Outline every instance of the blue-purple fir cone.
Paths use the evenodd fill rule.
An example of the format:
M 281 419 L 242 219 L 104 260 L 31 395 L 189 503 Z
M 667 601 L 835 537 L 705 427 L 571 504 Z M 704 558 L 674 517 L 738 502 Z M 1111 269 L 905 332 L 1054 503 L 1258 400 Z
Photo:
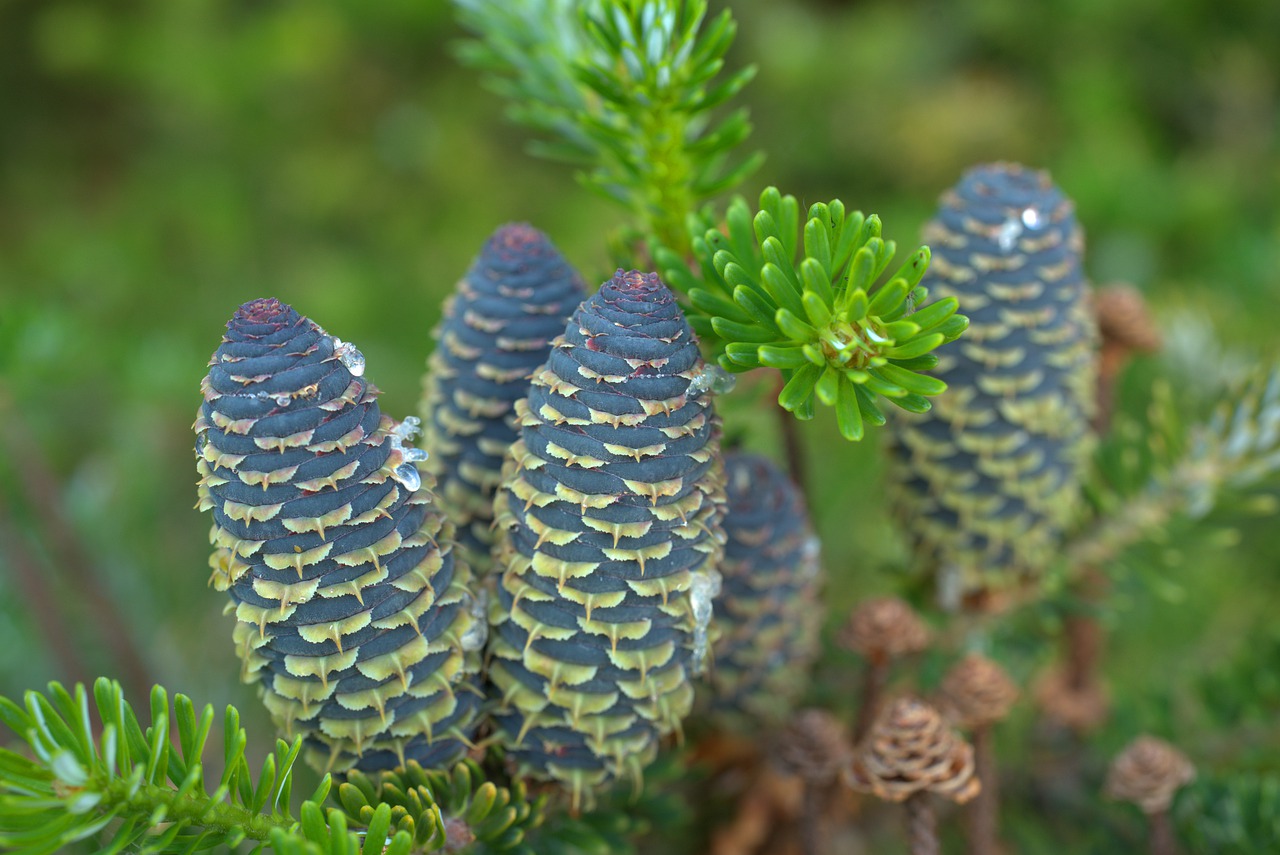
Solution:
M 423 467 L 437 478 L 436 493 L 443 509 L 456 524 L 458 542 L 477 576 L 485 576 L 490 564 L 494 494 L 500 480 L 503 457 L 518 436 L 514 418 L 515 403 L 528 394 L 531 374 L 549 357 L 552 339 L 561 334 L 570 315 L 586 295 L 582 279 L 543 233 L 522 222 L 501 227 L 489 239 L 446 303 L 443 319 L 435 334 L 437 345 L 429 359 L 420 411 L 424 427 L 423 449 L 430 454 Z
M 974 168 L 943 196 L 938 213 L 923 231 L 933 257 L 923 283 L 935 297 L 955 296 L 971 325 L 961 340 L 941 348 L 935 374 L 949 385 L 926 415 L 902 414 L 893 442 L 895 503 L 921 562 L 936 573 L 940 596 L 945 604 L 991 607 L 1004 592 L 1042 575 L 1079 505 L 1082 474 L 1094 443 L 1089 421 L 1094 407 L 1096 376 L 1095 331 L 1082 264 L 1083 236 L 1071 202 L 1043 172 L 1001 162 Z
M 519 774 L 561 782 L 571 793 L 573 804 L 590 803 L 597 788 L 619 777 L 637 781 L 665 735 L 678 731 L 693 702 L 694 677 L 701 671 L 709 649 L 712 600 L 719 588 L 718 564 L 723 550 L 723 477 L 718 424 L 696 340 L 671 291 L 653 274 L 620 271 L 577 309 L 534 381 L 527 399 L 517 405 L 520 433 L 508 456 L 495 505 L 498 539 L 494 552 L 500 583 L 491 610 L 490 677 L 499 699 L 496 727 Z
M 386 768 L 411 759 L 434 768 L 454 762 L 465 751 L 481 701 L 476 685 L 485 633 L 483 614 L 469 591 L 470 571 L 454 554 L 451 526 L 434 507 L 430 484 L 416 469 L 422 453 L 408 444 L 416 432 L 413 418 L 400 423 L 381 413 L 360 352 L 277 300 L 262 299 L 243 304 L 233 317 L 202 381 L 203 401 L 195 422 L 199 508 L 213 512 L 211 586 L 229 593 L 237 623 L 233 634 L 245 681 L 259 685 L 265 703 L 285 738 L 304 735 L 307 760 L 322 770 Z
M 791 478 L 770 459 L 762 455 L 736 451 L 725 454 L 726 512 L 723 523 L 726 536 L 725 554 L 719 567 L 724 587 L 714 606 L 717 638 L 714 643 L 707 711 L 715 722 L 741 730 L 778 724 L 792 712 L 792 705 L 807 683 L 808 669 L 816 657 L 823 610 L 818 598 L 821 581 L 820 548 L 803 497 Z

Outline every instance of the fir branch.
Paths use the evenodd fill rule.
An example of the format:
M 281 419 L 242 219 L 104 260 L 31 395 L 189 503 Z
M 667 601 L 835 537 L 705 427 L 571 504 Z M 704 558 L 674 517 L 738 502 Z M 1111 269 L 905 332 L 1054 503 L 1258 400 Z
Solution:
M 1180 838 L 1195 852 L 1212 852 L 1218 855 L 1244 855 L 1272 850 L 1280 836 L 1280 777 L 1273 773 L 1237 772 L 1233 774 L 1210 776 L 1201 775 L 1178 799 L 1174 812 Z
M 717 228 L 707 211 L 690 219 L 693 253 L 700 270 L 696 275 L 675 247 L 656 245 L 650 249 L 668 281 L 689 295 L 692 326 L 718 350 L 720 366 L 734 373 L 767 366 L 781 370 L 784 384 L 777 398 L 780 406 L 802 420 L 814 417 L 815 400 L 834 407 L 842 435 L 853 442 L 862 439 L 866 422 L 881 426 L 886 420 L 876 400 L 879 396 L 915 413 L 930 409 L 928 398 L 945 391 L 945 383 L 919 372 L 938 364 L 934 349 L 957 338 L 968 325 L 954 297 L 923 305 L 928 293 L 918 283 L 928 267 L 929 249 L 921 246 L 892 275 L 884 276 L 895 254 L 895 244 L 882 238 L 879 217 L 848 212 L 840 200 L 812 205 L 801 228 L 798 200 L 771 187 L 761 193 L 759 210 L 753 215 L 740 197 L 729 206 L 724 232 Z
M 371 827 L 381 811 L 388 810 L 388 827 L 409 835 L 417 852 L 457 852 L 470 845 L 466 851 L 532 853 L 525 843 L 528 833 L 543 822 L 544 797 L 530 801 L 525 784 L 518 782 L 508 789 L 485 779 L 484 773 L 475 762 L 466 759 L 451 771 L 426 770 L 411 760 L 404 769 L 380 772 L 371 776 L 357 771 L 348 773 L 347 780 L 338 787 L 337 798 L 350 822 Z
M 1280 472 L 1280 365 L 1258 372 L 1225 397 L 1208 420 L 1184 429 L 1180 411 L 1166 387 L 1157 386 L 1145 430 L 1126 430 L 1102 452 L 1100 469 L 1112 474 L 1110 484 L 1093 489 L 1094 522 L 1073 538 L 1067 550 L 1067 567 L 1075 574 L 1080 568 L 1105 566 L 1124 550 L 1161 529 L 1181 513 L 1195 520 L 1208 515 L 1225 495 L 1247 492 Z M 1134 483 L 1144 484 L 1132 492 Z
M 755 74 L 750 66 L 719 80 L 737 26 L 727 10 L 707 22 L 707 0 L 600 0 L 584 3 L 550 0 L 455 0 L 461 24 L 478 36 L 460 49 L 462 60 L 489 73 L 488 84 L 509 101 L 508 115 L 542 137 L 532 147 L 533 153 L 579 166 L 582 184 L 632 209 L 646 233 L 682 253 L 689 250 L 684 220 L 706 199 L 737 185 L 763 162 L 760 153 L 737 159 L 732 152 L 746 140 L 751 128 L 743 107 L 718 117 L 718 108 L 738 94 Z
M 0 849 L 26 855 L 53 852 L 79 841 L 97 839 L 104 852 L 186 853 L 255 842 L 255 849 L 287 853 L 361 853 L 365 855 L 406 855 L 411 851 L 532 852 L 523 842 L 528 829 L 543 823 L 542 802 L 529 801 L 522 784 L 509 789 L 486 782 L 476 764 L 465 762 L 450 772 L 426 772 L 414 762 L 403 772 L 382 772 L 374 779 L 354 772 L 338 791 L 339 806 L 325 806 L 332 780 L 327 775 L 294 816 L 290 810 L 293 767 L 303 744 L 300 738 L 289 744 L 279 740 L 255 780 L 244 752 L 248 740 L 235 707 L 228 707 L 224 716 L 223 772 L 211 793 L 205 780 L 203 754 L 215 719 L 211 704 L 198 711 L 188 697 L 175 694 L 171 712 L 168 693 L 157 685 L 150 694 L 151 725 L 144 729 L 116 682 L 100 678 L 94 685 L 92 706 L 82 683 L 71 692 L 52 682 L 47 693 L 26 692 L 23 706 L 0 696 L 0 721 L 31 747 L 30 757 L 0 747 Z
M 296 825 L 288 812 L 292 767 L 302 743 L 280 743 L 267 759 L 255 785 L 244 754 L 246 735 L 232 706 L 225 714 L 224 772 L 211 795 L 207 790 L 202 759 L 215 714 L 208 704 L 199 713 L 183 694 L 173 698 L 178 750 L 172 750 L 169 696 L 161 687 L 154 687 L 150 698 L 151 726 L 145 729 L 125 699 L 119 683 L 99 678 L 92 692 L 101 734 L 95 740 L 88 693 L 81 683 L 70 694 L 58 683 L 50 683 L 48 695 L 26 692 L 23 706 L 0 697 L 0 720 L 31 747 L 33 759 L 6 750 L 0 757 L 0 844 L 21 852 L 44 852 L 95 836 L 115 820 L 119 823 L 106 849 L 114 852 L 132 845 L 154 852 L 198 851 L 219 844 L 234 846 L 247 839 L 263 841 Z M 328 777 L 313 798 L 322 800 L 328 787 Z

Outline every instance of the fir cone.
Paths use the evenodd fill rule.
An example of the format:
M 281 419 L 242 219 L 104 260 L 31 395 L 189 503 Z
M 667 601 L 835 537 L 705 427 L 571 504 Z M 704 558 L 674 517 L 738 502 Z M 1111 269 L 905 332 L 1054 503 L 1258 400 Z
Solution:
M 1034 694 L 1036 703 L 1047 717 L 1070 729 L 1081 733 L 1097 729 L 1106 719 L 1110 705 L 1109 696 L 1104 687 L 1095 681 L 1079 686 L 1074 684 L 1067 670 L 1058 667 L 1045 674 L 1036 684 Z
M 820 709 L 805 709 L 795 714 L 780 734 L 776 753 L 778 764 L 786 773 L 795 775 L 810 783 L 821 784 L 833 781 L 849 761 L 852 752 L 843 726 L 832 714 Z
M 953 666 L 945 676 L 940 687 L 940 709 L 959 727 L 969 729 L 984 727 L 1002 720 L 1008 713 L 1019 694 L 1018 688 L 1000 665 L 980 654 L 969 654 Z
M 724 494 L 718 423 L 711 406 L 712 373 L 702 362 L 695 337 L 671 293 L 656 275 L 621 271 L 577 309 L 544 368 L 535 374 L 528 400 L 517 405 L 521 436 L 510 451 L 495 504 L 498 539 L 493 555 L 503 573 L 491 615 L 490 677 L 503 699 L 494 720 L 521 774 L 559 781 L 572 790 L 574 804 L 591 799 L 593 788 L 623 774 L 637 781 L 644 766 L 656 755 L 659 738 L 678 729 L 692 702 L 694 676 L 708 653 L 711 599 L 718 590 Z
M 788 476 L 766 456 L 736 452 L 725 455 L 727 508 L 724 524 L 726 536 L 725 556 L 720 566 L 725 588 L 716 605 L 716 627 L 719 635 L 713 647 L 711 714 L 742 724 L 756 719 L 779 721 L 789 713 L 791 704 L 807 682 L 808 667 L 816 656 L 821 609 L 817 600 L 820 569 L 818 545 L 802 496 Z
M 896 596 L 866 599 L 853 609 L 839 636 L 839 644 L 876 664 L 922 651 L 929 645 L 929 631 L 911 606 Z
M 1091 450 L 1090 418 L 1094 405 L 1096 334 L 1081 270 L 1083 239 L 1070 202 L 1043 173 L 1006 163 L 974 167 L 943 199 L 939 212 L 923 234 L 934 253 L 923 283 L 934 297 L 956 296 L 971 325 L 961 340 L 940 350 L 936 375 L 950 386 L 927 414 L 905 413 L 893 439 L 895 505 L 923 564 L 938 573 L 939 596 L 946 605 L 981 605 L 1044 571 L 1079 501 L 1081 475 Z
M 1162 347 L 1162 336 L 1140 291 L 1130 285 L 1113 285 L 1095 290 L 1092 294 L 1094 313 L 1102 341 L 1106 344 L 1112 344 L 1131 352 L 1153 353 Z
M 1098 403 L 1093 419 L 1095 431 L 1104 436 L 1109 429 L 1115 405 L 1116 387 L 1123 369 L 1135 353 L 1151 353 L 1159 350 L 1162 344 L 1161 335 L 1152 318 L 1140 292 L 1130 286 L 1118 285 L 1098 290 L 1093 293 L 1093 308 L 1101 338 L 1096 399 Z
M 200 509 L 213 511 L 213 587 L 229 592 L 237 622 L 233 635 L 247 682 L 259 684 L 265 702 L 284 735 L 304 734 L 308 760 L 322 769 L 384 768 L 412 759 L 429 768 L 459 758 L 480 701 L 468 682 L 478 670 L 485 625 L 468 591 L 469 571 L 451 550 L 451 527 L 431 507 L 432 495 L 415 465 L 423 453 L 406 445 L 416 431 L 413 418 L 399 424 L 381 413 L 360 353 L 276 299 L 259 299 L 239 307 L 201 385 L 204 398 L 196 422 Z
M 436 348 L 429 359 L 420 411 L 424 426 L 423 448 L 430 454 L 423 468 L 436 477 L 439 505 L 456 525 L 458 543 L 477 577 L 486 575 L 490 562 L 494 494 L 501 479 L 502 458 L 518 436 L 514 418 L 515 402 L 527 396 L 530 375 L 548 358 L 551 340 L 561 333 L 572 311 L 586 296 L 582 280 L 544 234 L 526 224 L 510 224 L 494 232 L 445 305 L 443 320 L 435 332 Z
M 981 784 L 974 775 L 973 752 L 971 746 L 960 737 L 934 708 L 917 699 L 903 698 L 889 705 L 876 721 L 867 737 L 855 753 L 852 764 L 846 770 L 846 779 L 854 789 L 873 793 L 884 800 L 901 802 L 917 792 L 928 790 L 962 804 L 978 793 Z
M 1105 788 L 1109 797 L 1135 803 L 1148 815 L 1168 810 L 1177 790 L 1194 779 L 1195 769 L 1191 762 L 1181 751 L 1163 740 L 1143 734 L 1129 744 L 1113 761 L 1108 773 Z

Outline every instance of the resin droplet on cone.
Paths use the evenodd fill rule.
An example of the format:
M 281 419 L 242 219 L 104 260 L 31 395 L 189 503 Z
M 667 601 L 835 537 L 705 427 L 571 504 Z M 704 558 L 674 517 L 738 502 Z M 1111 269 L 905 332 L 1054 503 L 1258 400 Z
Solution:
M 548 358 L 552 339 L 561 334 L 571 313 L 586 296 L 581 279 L 543 233 L 526 224 L 511 224 L 494 232 L 445 305 L 443 319 L 435 333 L 436 347 L 429 360 L 420 412 L 425 426 L 424 449 L 430 454 L 423 468 L 437 477 L 436 492 L 444 512 L 456 523 L 458 542 L 478 577 L 489 571 L 493 498 L 501 476 L 502 459 L 517 437 L 513 408 L 528 392 L 530 375 Z
M 499 538 L 493 555 L 502 576 L 493 610 L 490 676 L 503 703 L 495 715 L 500 734 L 521 774 L 559 781 L 571 790 L 575 805 L 591 799 L 594 788 L 620 776 L 638 781 L 643 767 L 655 756 L 660 738 L 678 729 L 694 698 L 692 677 L 702 666 L 716 568 L 722 549 L 723 480 L 718 428 L 709 391 L 690 392 L 691 382 L 704 367 L 695 339 L 672 294 L 655 275 L 621 271 L 576 311 L 544 367 L 535 374 L 527 402 L 519 403 L 520 437 L 511 450 L 495 505 Z
M 479 669 L 479 654 L 459 642 L 475 622 L 467 565 L 454 559 L 451 528 L 435 509 L 413 463 L 419 455 L 404 445 L 413 430 L 382 414 L 359 352 L 274 298 L 244 303 L 232 319 L 201 386 L 205 398 L 196 421 L 200 508 L 213 511 L 213 587 L 229 592 L 237 622 L 234 635 L 246 682 L 260 684 L 265 703 L 285 736 L 305 735 L 307 756 L 318 768 L 384 768 L 413 758 L 426 767 L 450 763 L 461 755 L 480 701 L 471 681 Z
M 923 284 L 937 297 L 956 296 L 971 325 L 961 340 L 941 348 L 935 375 L 949 386 L 927 414 L 903 414 L 894 441 L 897 508 L 922 561 L 938 574 L 939 594 L 945 605 L 986 605 L 987 596 L 1042 574 L 1080 500 L 1080 477 L 1093 444 L 1089 421 L 1094 405 L 1096 366 L 1094 326 L 1081 267 L 1083 239 L 1070 202 L 1043 173 L 1006 163 L 972 168 L 955 188 L 944 194 L 938 214 L 925 228 L 924 237 L 934 254 Z

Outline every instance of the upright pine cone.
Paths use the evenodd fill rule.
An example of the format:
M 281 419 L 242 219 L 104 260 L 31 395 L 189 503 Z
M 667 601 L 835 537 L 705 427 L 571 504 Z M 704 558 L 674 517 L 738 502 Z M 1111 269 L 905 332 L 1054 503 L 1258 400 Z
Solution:
M 265 703 L 285 735 L 304 733 L 309 760 L 320 768 L 384 768 L 412 759 L 428 767 L 454 761 L 461 753 L 480 700 L 473 686 L 458 690 L 478 671 L 485 626 L 467 589 L 469 570 L 451 551 L 451 526 L 429 506 L 433 498 L 414 465 L 423 453 L 404 444 L 416 430 L 381 414 L 360 353 L 276 299 L 259 299 L 239 307 L 201 385 L 204 399 L 196 421 L 200 508 L 213 511 L 213 587 L 229 592 L 237 621 L 234 637 L 246 682 L 259 683 Z
M 817 602 L 820 568 L 817 542 L 803 498 L 790 478 L 769 459 L 759 455 L 737 452 L 725 454 L 727 509 L 724 524 L 726 536 L 725 557 L 720 567 L 725 587 L 717 603 L 716 626 L 719 636 L 713 645 L 711 713 L 732 718 L 742 713 L 770 721 L 780 720 L 790 712 L 791 703 L 806 683 L 806 672 L 816 654 L 821 610 Z
M 723 480 L 718 425 L 708 391 L 710 373 L 702 362 L 695 337 L 671 293 L 656 275 L 621 271 L 577 309 L 542 370 L 535 374 L 528 400 L 517 405 L 521 435 L 509 454 L 495 506 L 499 535 L 493 554 L 503 574 L 493 609 L 490 675 L 503 700 L 494 718 L 520 773 L 561 782 L 572 790 L 574 804 L 591 799 L 593 788 L 624 774 L 636 780 L 657 751 L 659 738 L 678 729 L 693 700 L 692 679 L 707 654 L 711 601 L 720 580 L 715 568 L 722 551 Z
M 1161 333 L 1141 292 L 1128 284 L 1116 284 L 1093 291 L 1094 312 L 1102 343 L 1128 352 L 1151 353 L 1158 351 L 1162 345 Z
M 562 332 L 572 310 L 587 296 L 581 279 L 543 233 L 526 224 L 510 224 L 496 230 L 444 306 L 444 317 L 435 335 L 438 345 L 429 359 L 421 410 L 424 427 L 423 448 L 430 454 L 423 468 L 437 478 L 436 492 L 443 509 L 457 527 L 458 542 L 477 576 L 486 574 L 490 563 L 494 493 L 501 478 L 502 459 L 518 435 L 514 419 L 514 404 L 528 393 L 530 375 L 548 358 L 551 340 Z
M 792 716 L 780 733 L 776 750 L 776 761 L 786 773 L 795 775 L 811 783 L 820 784 L 834 781 L 851 758 L 852 749 L 845 734 L 845 727 L 832 714 L 822 709 L 811 708 L 802 710 Z
M 982 655 L 972 653 L 965 656 L 947 672 L 940 687 L 941 707 L 950 719 L 962 728 L 972 729 L 985 727 L 1004 719 L 1020 694 L 1017 687 L 1004 669 L 994 661 Z
M 978 793 L 981 784 L 974 775 L 973 748 L 960 737 L 934 708 L 916 699 L 904 698 L 894 702 L 882 713 L 857 751 L 851 765 L 846 771 L 847 782 L 855 789 L 870 792 L 885 800 L 900 802 L 920 791 L 932 791 L 959 803 L 967 801 Z
M 1109 769 L 1105 786 L 1107 794 L 1112 798 L 1136 803 L 1145 814 L 1161 813 L 1169 808 L 1178 789 L 1192 781 L 1195 776 L 1194 766 L 1184 754 L 1168 742 L 1148 735 L 1142 735 L 1129 744 L 1113 761 Z
M 873 665 L 882 665 L 892 659 L 921 652 L 927 648 L 930 638 L 929 630 L 914 609 L 905 601 L 896 597 L 878 597 L 865 600 L 854 607 L 839 637 L 840 645 L 861 655 Z
M 1091 448 L 1090 417 L 1094 404 L 1096 334 L 1081 270 L 1083 239 L 1070 202 L 1043 173 L 1010 164 L 996 164 L 972 168 L 955 188 L 944 195 L 937 217 L 925 227 L 924 237 L 934 254 L 923 284 L 937 297 L 956 296 L 971 325 L 963 339 L 941 350 L 936 375 L 950 387 L 924 415 L 903 414 L 901 429 L 895 433 L 896 505 L 924 564 L 938 571 L 943 602 L 974 601 L 1042 572 L 1077 505 L 1081 475 Z

